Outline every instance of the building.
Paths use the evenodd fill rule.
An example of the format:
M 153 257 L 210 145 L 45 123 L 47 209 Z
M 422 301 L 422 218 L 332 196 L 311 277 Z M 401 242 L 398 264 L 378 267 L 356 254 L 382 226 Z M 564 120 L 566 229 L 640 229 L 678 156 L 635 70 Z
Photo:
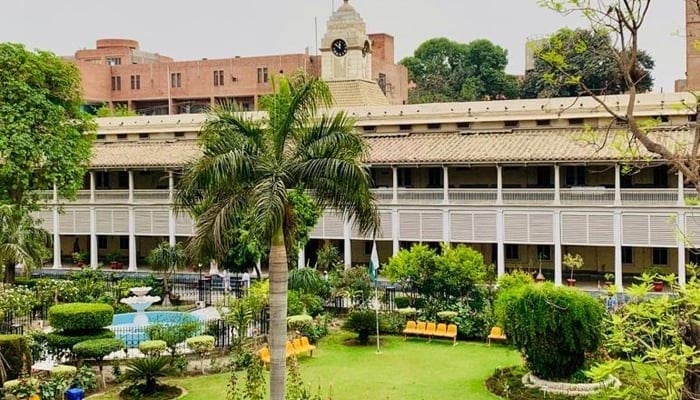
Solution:
M 690 91 L 695 91 L 700 90 L 700 46 L 698 46 L 700 38 L 700 4 L 695 0 L 685 0 L 686 10 L 685 20 L 686 30 L 686 74 L 685 79 L 680 79 L 675 81 L 675 92 Z
M 169 57 L 140 50 L 138 41 L 123 39 L 98 39 L 95 49 L 78 50 L 72 58 L 80 70 L 83 81 L 84 96 L 88 104 L 98 105 L 122 106 L 143 115 L 185 114 L 202 112 L 212 105 L 225 101 L 235 102 L 244 110 L 256 110 L 260 96 L 271 93 L 271 77 L 277 74 L 289 74 L 300 70 L 338 82 L 332 89 L 337 91 L 338 106 L 353 106 L 360 100 L 380 100 L 389 104 L 406 104 L 408 96 L 408 80 L 406 68 L 394 62 L 394 38 L 386 33 L 366 34 L 365 25 L 360 16 L 346 1 L 330 19 L 327 32 L 322 41 L 322 56 L 310 55 L 307 49 L 305 53 L 209 60 L 175 61 Z M 346 54 L 339 56 L 329 51 L 331 42 L 346 43 Z M 347 91 L 361 91 L 358 95 L 348 96 Z M 378 86 L 381 92 L 372 89 Z
M 370 153 L 366 162 L 372 174 L 381 215 L 381 232 L 377 240 L 381 261 L 417 241 L 436 246 L 443 242 L 468 244 L 484 254 L 486 262 L 495 264 L 499 275 L 512 268 L 541 269 L 559 285 L 565 277 L 561 260 L 566 252 L 582 254 L 586 266 L 576 275 L 599 281 L 606 272 L 614 274 L 617 288 L 621 290 L 623 281 L 653 265 L 678 274 L 684 282 L 686 262 L 700 260 L 692 249 L 694 237 L 700 234 L 700 211 L 685 200 L 696 195 L 693 189 L 685 187 L 682 177 L 650 154 L 639 153 L 647 162 L 632 174 L 623 173 L 626 157 L 619 149 L 626 131 L 592 98 L 565 98 L 412 105 L 393 105 L 376 95 L 382 91 L 372 78 L 379 53 L 392 53 L 390 41 L 381 42 L 366 34 L 360 17 L 346 1 L 332 17 L 321 47 L 321 74 L 345 107 L 336 106 L 356 118 L 356 126 L 370 144 Z M 67 266 L 74 250 L 89 250 L 89 264 L 96 268 L 111 253 L 118 251 L 130 270 L 137 270 L 150 250 L 164 240 L 175 243 L 193 234 L 193 222 L 188 215 L 176 215 L 171 207 L 175 187 L 183 166 L 200 155 L 196 139 L 206 114 L 98 118 L 98 131 L 91 168 L 74 202 L 58 198 L 55 192 L 39 216 L 54 239 L 52 267 Z M 688 93 L 637 95 L 636 116 L 660 121 L 651 134 L 667 143 L 682 144 L 692 141 L 697 99 Z M 332 241 L 342 250 L 345 265 L 368 263 L 372 243 L 331 211 L 326 211 L 315 228 L 310 243 L 299 256 L 300 263 L 313 260 L 322 242 Z M 607 96 L 604 101 L 613 109 L 623 109 L 629 100 L 626 95 Z M 112 65 L 106 76 L 126 76 L 119 65 Z M 123 66 L 133 68 L 166 67 L 157 63 Z M 118 98 L 138 110 L 141 100 Z M 139 55 L 143 60 L 162 60 L 158 55 Z M 123 61 L 138 53 L 120 53 Z M 262 117 L 258 111 L 251 111 L 250 117 Z M 686 232 L 688 241 L 677 232 Z

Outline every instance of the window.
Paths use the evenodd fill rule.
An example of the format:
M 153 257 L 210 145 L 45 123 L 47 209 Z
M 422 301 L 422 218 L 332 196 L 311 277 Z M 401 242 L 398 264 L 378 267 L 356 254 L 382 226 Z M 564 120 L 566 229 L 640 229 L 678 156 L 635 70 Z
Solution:
M 550 126 L 551 124 L 551 120 L 547 119 L 542 119 L 544 120 L 537 120 L 536 123 L 537 126 Z
M 387 89 L 387 78 L 385 73 L 379 73 L 378 76 L 378 84 L 383 93 L 386 95 Z
M 131 89 L 134 90 L 140 90 L 140 75 L 131 75 Z
M 412 185 L 411 169 L 407 168 L 398 168 L 397 174 L 398 176 L 398 186 L 401 187 L 411 187 Z
M 182 84 L 182 78 L 181 73 L 171 73 L 171 87 L 174 88 L 180 88 Z
M 568 120 L 570 126 L 580 126 L 584 125 L 584 119 L 582 118 L 572 118 Z
M 506 259 L 511 260 L 519 260 L 519 246 L 515 244 L 506 244 L 505 247 L 505 253 Z
M 148 133 L 140 133 L 139 135 L 139 139 L 143 140 L 148 139 L 150 138 L 150 134 Z
M 106 189 L 110 187 L 110 181 L 109 176 L 110 178 L 109 172 L 103 171 L 101 172 L 99 171 L 95 173 L 95 184 L 96 188 L 102 189 Z M 88 186 L 89 188 L 89 183 Z
M 653 248 L 652 255 L 652 264 L 655 265 L 667 265 L 668 263 L 668 249 L 666 248 Z
M 119 239 L 119 243 L 120 249 L 128 249 L 129 247 L 129 241 L 127 236 L 120 236 Z
M 128 188 L 129 184 L 128 172 L 126 171 L 120 171 L 117 173 L 118 183 L 118 188 L 121 189 Z
M 658 122 L 663 123 L 668 123 L 670 120 L 668 115 L 660 115 L 655 118 Z
M 566 166 L 566 186 L 585 186 L 586 182 L 586 171 L 585 166 Z
M 214 86 L 224 86 L 224 72 L 223 70 L 213 71 L 214 82 Z
M 178 138 L 182 138 L 185 137 L 185 132 L 175 132 L 174 135 L 174 137 Z
M 428 168 L 428 188 L 438 188 L 443 186 L 443 172 L 442 168 Z
M 372 241 L 367 240 L 367 241 L 364 242 L 364 255 L 371 255 L 372 247 Z
M 105 236 L 97 236 L 98 244 L 98 248 L 101 249 L 106 249 L 107 247 L 107 237 Z
M 432 124 L 428 124 L 428 129 L 431 130 L 439 130 L 441 128 L 441 124 L 437 123 L 430 123 Z
M 653 182 L 655 187 L 659 188 L 663 188 L 668 187 L 669 182 L 667 169 L 663 166 L 654 168 Z
M 687 259 L 688 263 L 697 264 L 695 265 L 700 265 L 700 254 L 697 249 L 689 249 L 688 251 L 688 255 Z
M 96 137 L 96 140 L 104 140 L 106 139 L 106 135 L 102 134 L 98 134 Z
M 410 132 L 412 129 L 412 125 L 400 125 L 399 127 L 399 131 L 404 132 Z
M 544 166 L 537 166 L 537 187 L 552 187 L 552 173 L 551 175 L 552 170 L 550 167 Z
M 458 122 L 457 124 L 457 128 L 460 129 L 469 129 L 470 127 L 470 122 Z
M 364 126 L 363 128 L 364 132 L 368 133 L 375 132 L 376 132 L 376 126 Z
M 258 68 L 257 69 L 257 80 L 258 84 L 267 83 L 268 83 L 269 78 L 268 69 L 267 67 L 260 67 Z
M 111 80 L 112 91 L 120 91 L 121 89 L 121 77 L 119 76 L 113 76 L 112 75 Z
M 537 257 L 538 261 L 549 261 L 552 259 L 551 256 L 551 247 L 547 245 L 538 245 L 537 248 Z
M 519 121 L 515 120 L 509 120 L 511 121 L 506 121 L 504 122 L 504 126 L 507 128 L 515 128 L 519 126 Z
M 120 140 L 126 140 L 127 138 L 127 134 L 117 134 L 117 139 Z
M 633 264 L 633 248 L 631 247 L 622 247 L 622 263 L 625 264 Z
M 110 66 L 121 65 L 121 58 L 119 57 L 106 57 L 106 64 Z
M 693 114 L 688 116 L 688 121 L 691 122 L 696 122 L 697 120 L 697 114 Z

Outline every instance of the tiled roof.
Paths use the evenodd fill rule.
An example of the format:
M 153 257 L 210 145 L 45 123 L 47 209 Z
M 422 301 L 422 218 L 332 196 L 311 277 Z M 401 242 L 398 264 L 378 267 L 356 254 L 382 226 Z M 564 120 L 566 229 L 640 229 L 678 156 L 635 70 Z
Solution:
M 94 144 L 92 163 L 92 168 L 110 168 L 123 167 L 127 168 L 170 167 L 180 167 L 189 161 L 199 156 L 200 152 L 196 141 L 190 140 L 186 141 L 155 141 L 133 142 L 99 143 Z
M 332 95 L 334 107 L 341 108 L 356 107 L 379 106 L 387 106 L 391 104 L 388 99 L 384 94 L 376 82 L 360 80 L 341 80 L 337 81 L 328 81 L 327 84 Z
M 372 164 L 439 164 L 506 163 L 572 161 L 598 162 L 621 160 L 624 154 L 615 146 L 626 141 L 626 135 L 621 131 L 610 134 L 605 148 L 599 149 L 605 138 L 602 133 L 595 135 L 581 129 L 543 129 L 531 130 L 435 133 L 393 134 L 368 135 L 367 140 L 370 146 L 369 156 L 366 162 Z M 199 156 L 200 152 L 196 140 L 100 143 L 94 145 L 93 168 L 179 167 Z M 651 135 L 671 147 L 689 143 L 693 135 L 683 128 L 658 130 Z M 640 150 L 640 157 L 650 156 L 648 152 Z

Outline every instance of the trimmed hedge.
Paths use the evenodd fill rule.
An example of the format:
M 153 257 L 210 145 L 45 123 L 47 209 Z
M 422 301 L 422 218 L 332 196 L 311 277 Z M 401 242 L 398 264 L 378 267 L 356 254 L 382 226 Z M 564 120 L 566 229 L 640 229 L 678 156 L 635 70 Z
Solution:
M 112 338 L 107 338 L 105 339 L 96 339 L 80 342 L 73 346 L 72 350 L 74 354 L 82 358 L 90 358 L 100 360 L 111 353 L 120 350 L 124 348 L 124 344 L 120 339 Z
M 143 341 L 138 344 L 138 348 L 141 352 L 147 356 L 158 356 L 163 351 L 167 350 L 167 343 L 162 340 L 146 340 L 148 341 Z
M 8 369 L 7 374 L 7 379 L 12 380 L 18 377 L 22 372 L 24 365 L 28 368 L 31 364 L 31 358 L 28 341 L 27 337 L 20 335 L 0 335 L 0 351 L 7 362 Z
M 115 338 L 115 333 L 107 329 L 101 329 L 96 331 L 83 334 L 78 334 L 72 335 L 67 333 L 51 332 L 46 335 L 47 344 L 51 350 L 63 350 L 72 350 L 75 345 L 88 340 L 104 339 Z
M 596 351 L 602 339 L 602 326 L 604 310 L 601 304 L 590 296 L 575 289 L 554 286 L 549 284 L 530 285 L 501 292 L 497 301 L 501 319 L 508 337 L 524 356 L 528 368 L 537 376 L 544 379 L 553 379 L 568 378 L 583 367 L 586 353 Z
M 71 379 L 75 376 L 77 372 L 77 368 L 75 366 L 65 365 L 55 365 L 50 371 L 51 377 L 66 378 Z
M 109 304 L 95 303 L 68 303 L 53 306 L 49 309 L 48 316 L 49 321 L 52 327 L 57 330 L 62 330 L 66 332 L 74 332 L 88 330 L 94 330 L 102 328 L 111 324 L 113 319 L 114 310 Z
M 201 354 L 206 353 L 213 350 L 215 346 L 215 339 L 213 336 L 205 335 L 188 338 L 186 341 L 186 344 L 189 349 L 197 353 Z

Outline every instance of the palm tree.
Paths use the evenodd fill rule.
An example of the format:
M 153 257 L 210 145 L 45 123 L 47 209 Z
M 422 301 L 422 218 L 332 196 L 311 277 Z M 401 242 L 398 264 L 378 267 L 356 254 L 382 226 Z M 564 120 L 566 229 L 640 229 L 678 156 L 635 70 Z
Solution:
M 22 264 L 25 272 L 40 266 L 48 254 L 47 247 L 50 243 L 50 235 L 38 226 L 38 221 L 31 216 L 27 211 L 10 205 L 0 206 L 0 265 L 5 267 L 4 283 L 14 283 L 17 265 Z
M 169 278 L 171 274 L 185 267 L 187 263 L 187 258 L 182 245 L 178 243 L 172 246 L 167 242 L 162 242 L 158 247 L 152 250 L 147 257 L 147 261 L 153 270 L 161 273 L 163 280 L 163 306 L 170 306 L 170 301 Z
M 295 235 L 294 207 L 288 196 L 291 190 L 308 190 L 321 209 L 332 209 L 349 219 L 364 233 L 374 232 L 378 225 L 376 205 L 370 190 L 370 177 L 362 161 L 368 148 L 361 135 L 355 131 L 354 121 L 343 113 L 317 115 L 318 108 L 331 106 L 331 97 L 327 85 L 318 79 L 299 73 L 291 77 L 280 77 L 274 94 L 261 99 L 261 108 L 267 112 L 264 117 L 237 112 L 236 106 L 226 105 L 215 107 L 201 131 L 202 158 L 187 167 L 178 187 L 177 204 L 188 210 L 199 210 L 196 232 L 188 247 L 192 249 L 205 248 L 214 250 L 216 256 L 223 254 L 228 246 L 226 234 L 246 216 L 252 217 L 254 233 L 261 242 L 270 244 L 269 261 L 270 295 L 270 339 L 271 355 L 270 399 L 281 400 L 285 399 L 285 357 L 287 298 L 287 241 Z

